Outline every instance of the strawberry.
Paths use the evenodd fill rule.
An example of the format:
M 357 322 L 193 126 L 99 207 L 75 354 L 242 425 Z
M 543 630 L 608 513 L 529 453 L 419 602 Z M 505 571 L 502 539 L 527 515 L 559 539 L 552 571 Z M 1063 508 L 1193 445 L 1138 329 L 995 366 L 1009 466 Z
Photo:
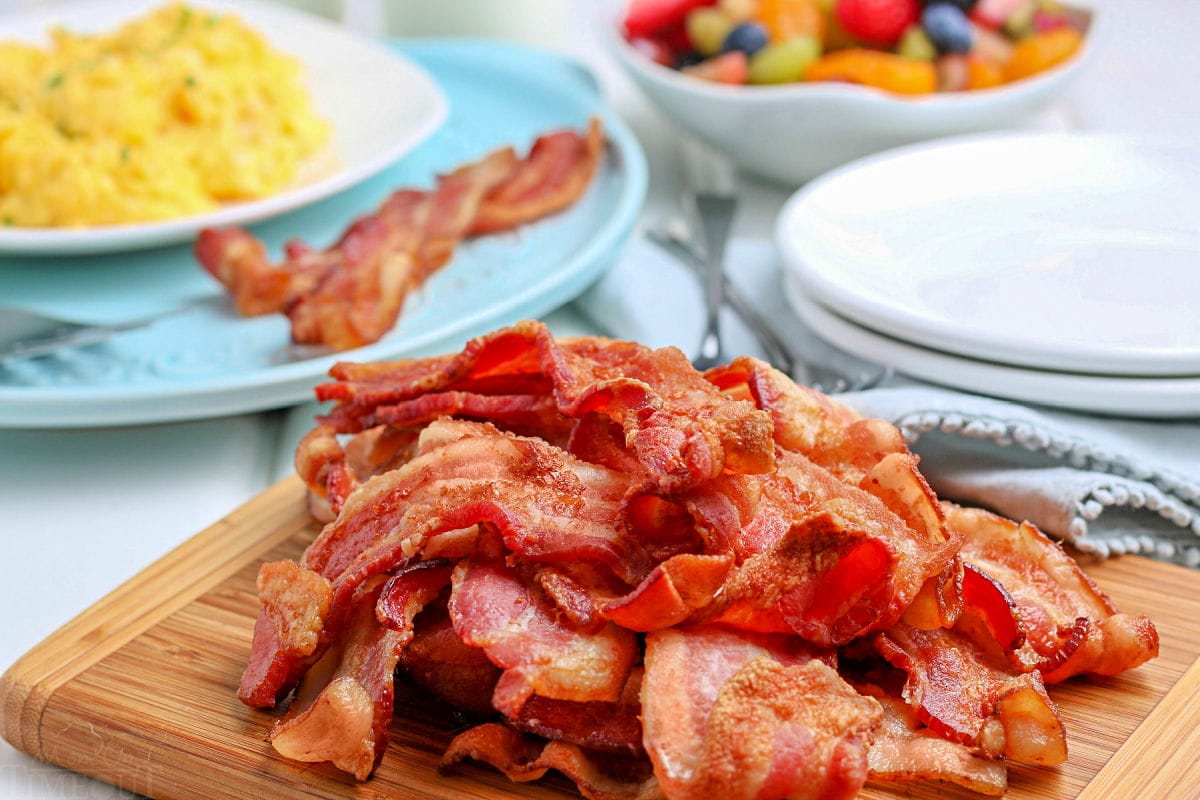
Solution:
M 849 34 L 868 43 L 883 47 L 891 47 L 897 43 L 906 29 L 918 22 L 921 10 L 919 0 L 835 0 L 834 13 L 838 21 Z
M 632 0 L 628 8 L 624 22 L 626 36 L 630 39 L 656 36 L 682 24 L 690 11 L 698 7 L 712 4 L 716 0 Z

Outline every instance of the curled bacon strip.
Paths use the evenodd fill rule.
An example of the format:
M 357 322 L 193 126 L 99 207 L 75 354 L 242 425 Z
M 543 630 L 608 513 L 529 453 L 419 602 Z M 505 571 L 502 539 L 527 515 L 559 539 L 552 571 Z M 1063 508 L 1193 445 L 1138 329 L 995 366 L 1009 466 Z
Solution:
M 584 751 L 577 745 L 554 741 L 545 742 L 521 734 L 501 724 L 488 723 L 459 734 L 450 744 L 440 763 L 440 769 L 447 771 L 456 763 L 469 758 L 490 764 L 515 782 L 526 782 L 540 779 L 551 769 L 561 772 L 573 781 L 584 796 L 593 800 L 659 800 L 662 796 L 656 780 L 643 760 Z
M 950 525 L 966 533 L 963 558 L 1001 584 L 1012 599 L 1013 611 L 1027 633 L 1025 643 L 1017 653 L 1022 664 L 1040 671 L 1044 680 L 1053 683 L 1081 673 L 1113 675 L 1138 666 L 1158 654 L 1158 634 L 1148 617 L 1123 614 L 1065 552 L 1032 525 L 1015 523 L 979 509 L 968 509 L 946 504 Z
M 1008 665 L 992 663 L 983 650 L 964 637 L 947 630 L 922 631 L 900 623 L 875 639 L 878 651 L 889 663 L 909 673 L 903 696 L 915 708 L 918 719 L 943 738 L 976 747 L 994 757 L 1002 755 L 1018 762 L 1048 765 L 1060 764 L 1067 758 L 1065 734 L 1057 709 L 1046 692 L 1039 672 L 1018 673 Z
M 565 129 L 539 136 L 524 159 L 518 158 L 512 148 L 501 148 L 438 179 L 431 191 L 405 189 L 394 192 L 378 210 L 353 222 L 334 245 L 320 251 L 297 241 L 287 244 L 284 262 L 272 265 L 261 242 L 243 228 L 201 230 L 193 251 L 200 264 L 230 292 L 240 313 L 249 316 L 280 312 L 290 317 L 293 341 L 344 350 L 375 342 L 394 326 L 407 296 L 450 260 L 457 245 L 465 236 L 488 234 L 511 229 L 565 209 L 585 193 L 603 156 L 604 136 L 598 119 L 592 119 L 583 134 Z
M 883 722 L 868 753 L 870 781 L 905 782 L 935 780 L 957 785 L 980 794 L 995 796 L 1003 795 L 1007 786 L 1007 770 L 1002 762 L 978 757 L 962 744 L 938 737 L 919 723 L 912 709 L 901 700 L 887 696 L 880 691 L 867 691 L 879 701 L 883 710 Z
M 361 779 L 368 778 L 386 750 L 394 700 L 393 678 L 400 652 L 411 635 L 411 630 L 398 630 L 378 625 L 375 616 L 375 604 L 386 581 L 381 577 L 362 587 L 341 638 L 306 675 L 286 716 L 275 725 L 271 733 L 272 746 L 282 755 L 295 760 L 316 762 L 327 761 Z
M 523 581 L 517 572 L 498 564 L 473 564 L 465 560 L 455 568 L 449 612 L 456 631 L 466 644 L 482 648 L 490 660 L 504 670 L 493 692 L 493 706 L 506 715 L 515 718 L 532 695 L 578 702 L 602 701 L 617 702 L 635 659 L 636 647 L 632 633 L 610 623 L 597 632 L 576 631 L 558 623 L 551 602 Z
M 324 577 L 293 562 L 281 561 L 262 564 L 257 579 L 257 588 L 261 607 L 253 633 L 254 643 L 250 661 L 244 671 L 239 690 L 239 699 L 253 707 L 273 706 L 291 689 L 319 654 L 324 643 L 322 635 L 333 597 L 332 585 Z

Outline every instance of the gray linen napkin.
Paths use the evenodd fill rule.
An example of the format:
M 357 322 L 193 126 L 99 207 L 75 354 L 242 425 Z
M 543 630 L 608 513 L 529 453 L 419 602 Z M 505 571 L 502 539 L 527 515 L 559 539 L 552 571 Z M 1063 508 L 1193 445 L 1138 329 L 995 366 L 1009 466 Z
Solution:
M 1006 516 L 1026 520 L 1096 558 L 1135 553 L 1197 567 L 1200 558 L 1200 421 L 1141 421 L 1092 416 L 1024 405 L 941 388 L 899 377 L 881 387 L 838 397 L 864 415 L 886 419 L 899 427 L 921 460 L 921 469 L 940 497 L 991 509 Z M 687 269 L 646 242 L 634 240 L 611 271 L 572 305 L 607 335 L 640 341 L 651 346 L 677 345 L 690 354 L 701 337 L 703 307 L 699 282 Z M 769 316 L 797 352 L 813 352 L 819 357 L 836 357 L 800 325 L 785 301 L 777 257 L 770 243 L 736 240 L 730 244 L 728 265 L 731 279 Z M 747 330 L 731 315 L 724 318 L 733 352 L 762 356 Z

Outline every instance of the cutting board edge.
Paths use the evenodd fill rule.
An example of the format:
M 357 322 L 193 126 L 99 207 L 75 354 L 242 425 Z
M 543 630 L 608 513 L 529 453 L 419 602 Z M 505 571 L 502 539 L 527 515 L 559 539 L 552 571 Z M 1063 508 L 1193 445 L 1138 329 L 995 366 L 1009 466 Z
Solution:
M 57 690 L 106 656 L 118 650 L 179 609 L 193 601 L 257 555 L 293 535 L 297 528 L 263 525 L 264 536 L 244 538 L 245 525 L 281 502 L 289 502 L 289 494 L 302 511 L 305 494 L 299 479 L 290 475 L 186 540 L 99 599 L 23 654 L 0 677 L 0 735 L 16 749 L 41 760 L 46 760 L 41 735 L 41 716 Z M 181 565 L 188 565 L 208 551 L 224 554 L 210 561 L 210 568 L 196 575 L 180 574 Z M 306 511 L 296 518 L 309 521 Z M 116 624 L 111 617 L 115 613 L 122 624 Z

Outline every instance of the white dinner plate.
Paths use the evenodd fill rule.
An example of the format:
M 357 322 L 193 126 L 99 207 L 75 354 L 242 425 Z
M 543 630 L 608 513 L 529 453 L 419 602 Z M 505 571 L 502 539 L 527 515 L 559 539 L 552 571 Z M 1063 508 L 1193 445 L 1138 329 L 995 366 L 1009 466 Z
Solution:
M 212 211 L 175 220 L 72 229 L 0 227 L 0 254 L 76 254 L 127 251 L 190 240 L 201 228 L 245 224 L 263 220 L 331 196 L 374 175 L 420 144 L 442 124 L 447 114 L 447 102 L 439 86 L 423 68 L 393 49 L 328 21 L 278 5 L 245 0 L 197 0 L 195 8 L 235 14 L 266 37 L 276 49 L 302 60 L 315 110 L 332 124 L 332 140 L 300 170 L 317 173 L 287 190 L 267 198 L 224 205 Z M 162 4 L 160 0 L 99 0 L 92 2 L 69 3 L 0 18 L 0 40 L 21 40 L 44 45 L 48 28 L 60 24 L 77 31 L 105 32 Z
M 922 347 L 875 332 L 844 318 L 810 298 L 794 276 L 786 276 L 785 283 L 787 298 L 798 315 L 824 339 L 853 354 L 893 366 L 897 371 L 928 382 L 1001 398 L 1086 412 L 1127 417 L 1176 418 L 1200 415 L 1200 376 L 1182 377 L 1124 377 L 1063 372 L 1025 368 L 973 359 Z
M 812 298 L 865 327 L 912 343 L 966 356 L 1025 367 L 1124 376 L 1200 376 L 1200 314 L 1195 313 L 1200 288 L 1200 151 L 1189 145 L 1098 135 L 1005 133 L 964 137 L 910 147 L 858 161 L 811 183 L 788 200 L 777 223 L 776 236 L 786 268 Z

